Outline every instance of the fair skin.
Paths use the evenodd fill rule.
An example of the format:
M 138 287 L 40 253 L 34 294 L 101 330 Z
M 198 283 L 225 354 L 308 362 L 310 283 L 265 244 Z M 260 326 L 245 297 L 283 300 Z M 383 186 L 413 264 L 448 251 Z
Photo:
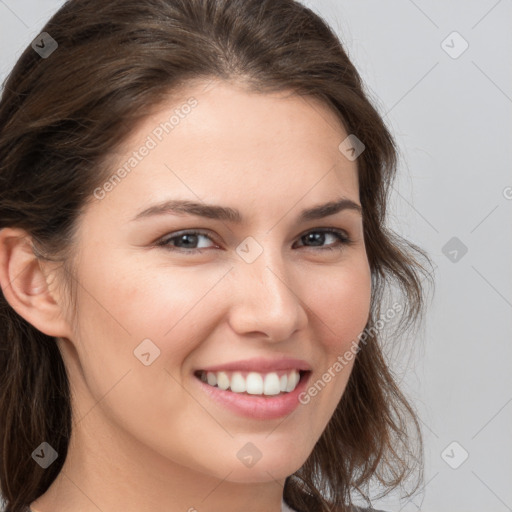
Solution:
M 7 299 L 18 313 L 43 332 L 56 338 L 68 371 L 73 398 L 73 433 L 64 467 L 46 493 L 30 504 L 33 512 L 141 512 L 217 512 L 280 512 L 284 480 L 303 465 L 330 419 L 344 391 L 355 360 L 350 361 L 318 394 L 283 418 L 266 420 L 243 417 L 212 401 L 199 387 L 193 369 L 254 357 L 290 356 L 305 360 L 313 367 L 309 383 L 314 383 L 347 350 L 366 325 L 370 307 L 371 283 L 360 212 L 350 208 L 317 220 L 298 221 L 300 211 L 344 197 L 360 205 L 356 162 L 348 160 L 337 147 L 348 135 L 335 115 L 322 103 L 287 93 L 256 94 L 229 83 L 215 82 L 209 87 L 188 87 L 180 100 L 169 101 L 137 127 L 119 158 L 120 166 L 175 109 L 193 95 L 199 104 L 102 200 L 92 200 L 79 222 L 77 273 L 78 295 L 77 326 L 53 273 L 58 270 L 34 259 L 22 230 L 0 230 L 0 281 Z M 185 199 L 239 209 L 244 222 L 165 214 L 132 221 L 138 212 L 166 199 Z M 159 348 L 161 355 L 146 367 L 132 352 L 147 337 Z M 249 265 L 235 250 L 248 237 L 255 239 L 264 251 Z M 207 232 L 188 244 L 177 237 L 164 248 L 154 244 L 166 236 L 192 228 Z M 241 463 L 236 453 L 249 441 L 263 454 L 251 468 Z M 346 245 L 319 227 L 343 230 L 354 242 Z M 196 247 L 204 248 L 200 255 L 189 252 Z

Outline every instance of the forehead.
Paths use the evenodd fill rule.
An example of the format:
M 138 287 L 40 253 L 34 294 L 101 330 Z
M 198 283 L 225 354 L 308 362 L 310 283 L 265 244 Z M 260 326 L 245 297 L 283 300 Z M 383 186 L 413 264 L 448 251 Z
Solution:
M 121 151 L 139 146 L 149 136 L 153 138 L 159 147 L 167 147 L 171 156 L 171 149 L 178 146 L 183 151 L 199 147 L 210 153 L 228 153 L 234 158 L 241 153 L 258 150 L 262 157 L 277 153 L 292 152 L 299 155 L 314 147 L 316 158 L 337 159 L 341 156 L 338 146 L 348 134 L 334 111 L 318 99 L 310 96 L 300 96 L 289 90 L 269 93 L 253 92 L 242 84 L 222 81 L 193 82 L 187 87 L 183 86 L 162 102 L 151 107 L 150 114 L 136 126 Z
M 117 155 L 117 161 L 111 173 L 124 166 L 123 179 L 108 196 L 108 200 L 112 202 L 132 199 L 137 209 L 146 198 L 163 199 L 163 193 L 195 200 L 201 199 L 226 204 L 226 197 L 253 204 L 271 201 L 298 201 L 304 197 L 309 204 L 325 200 L 340 194 L 357 201 L 358 197 L 357 163 L 346 158 L 339 149 L 339 145 L 348 135 L 335 113 L 321 101 L 311 97 L 298 96 L 289 91 L 274 93 L 252 93 L 242 86 L 224 82 L 211 82 L 192 85 L 175 93 L 165 101 L 153 107 L 151 113 L 137 125 Z

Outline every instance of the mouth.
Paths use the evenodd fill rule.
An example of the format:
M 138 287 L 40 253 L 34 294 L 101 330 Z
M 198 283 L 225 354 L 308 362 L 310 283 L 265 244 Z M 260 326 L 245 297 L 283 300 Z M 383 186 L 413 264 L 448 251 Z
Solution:
M 307 378 L 312 371 L 296 369 L 291 369 L 263 373 L 251 371 L 211 371 L 197 370 L 194 374 L 195 377 L 204 383 L 212 387 L 231 392 L 235 394 L 266 397 L 273 397 L 287 394 L 293 392 L 302 381 Z

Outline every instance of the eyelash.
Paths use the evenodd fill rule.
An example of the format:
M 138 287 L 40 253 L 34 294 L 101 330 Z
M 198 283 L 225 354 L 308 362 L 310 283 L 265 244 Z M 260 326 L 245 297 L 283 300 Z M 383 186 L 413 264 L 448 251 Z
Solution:
M 171 237 L 166 237 L 161 239 L 155 244 L 159 247 L 163 247 L 167 250 L 191 254 L 202 253 L 207 250 L 212 248 L 204 248 L 186 249 L 172 246 L 168 244 L 168 242 L 186 235 L 200 235 L 208 238 L 215 243 L 215 241 L 205 232 L 197 230 L 189 230 L 185 231 L 179 232 Z M 325 233 L 335 235 L 338 239 L 341 245 L 337 247 L 327 246 L 321 247 L 323 246 L 304 246 L 314 249 L 325 250 L 329 251 L 336 250 L 342 250 L 345 246 L 349 246 L 354 243 L 352 239 L 347 236 L 344 231 L 331 228 L 324 228 L 318 229 L 318 228 L 309 231 L 299 237 L 299 240 L 311 233 Z

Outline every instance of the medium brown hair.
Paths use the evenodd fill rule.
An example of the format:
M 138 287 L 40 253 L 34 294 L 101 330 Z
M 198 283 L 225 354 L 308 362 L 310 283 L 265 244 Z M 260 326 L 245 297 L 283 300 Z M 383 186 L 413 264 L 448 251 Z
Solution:
M 28 46 L 4 83 L 0 107 L 0 227 L 18 227 L 30 234 L 37 257 L 61 262 L 68 275 L 69 290 L 73 289 L 72 275 L 77 219 L 94 190 L 112 174 L 110 157 L 148 112 L 173 92 L 197 80 L 241 80 L 248 90 L 258 92 L 291 91 L 305 98 L 319 98 L 336 114 L 349 134 L 355 134 L 366 147 L 357 159 L 365 241 L 372 277 L 372 300 L 365 341 L 357 355 L 344 395 L 305 464 L 285 481 L 284 500 L 298 511 L 350 510 L 352 490 L 366 497 L 369 480 L 375 477 L 388 494 L 415 473 L 418 477 L 414 492 L 423 481 L 423 447 L 417 414 L 400 390 L 385 358 L 376 324 L 384 308 L 384 291 L 394 287 L 401 292 L 403 309 L 395 333 L 396 338 L 422 319 L 426 293 L 420 276 L 431 277 L 419 259 L 431 262 L 425 252 L 387 227 L 386 203 L 396 171 L 398 150 L 386 126 L 364 91 L 363 82 L 332 29 L 315 13 L 292 0 L 70 0 L 43 27 L 59 46 L 47 59 Z M 65 366 L 54 338 L 43 334 L 16 313 L 0 292 L 0 484 L 8 512 L 20 512 L 48 489 L 65 462 L 72 424 L 70 392 Z M 48 469 L 39 468 L 30 455 L 45 440 L 60 454 Z

